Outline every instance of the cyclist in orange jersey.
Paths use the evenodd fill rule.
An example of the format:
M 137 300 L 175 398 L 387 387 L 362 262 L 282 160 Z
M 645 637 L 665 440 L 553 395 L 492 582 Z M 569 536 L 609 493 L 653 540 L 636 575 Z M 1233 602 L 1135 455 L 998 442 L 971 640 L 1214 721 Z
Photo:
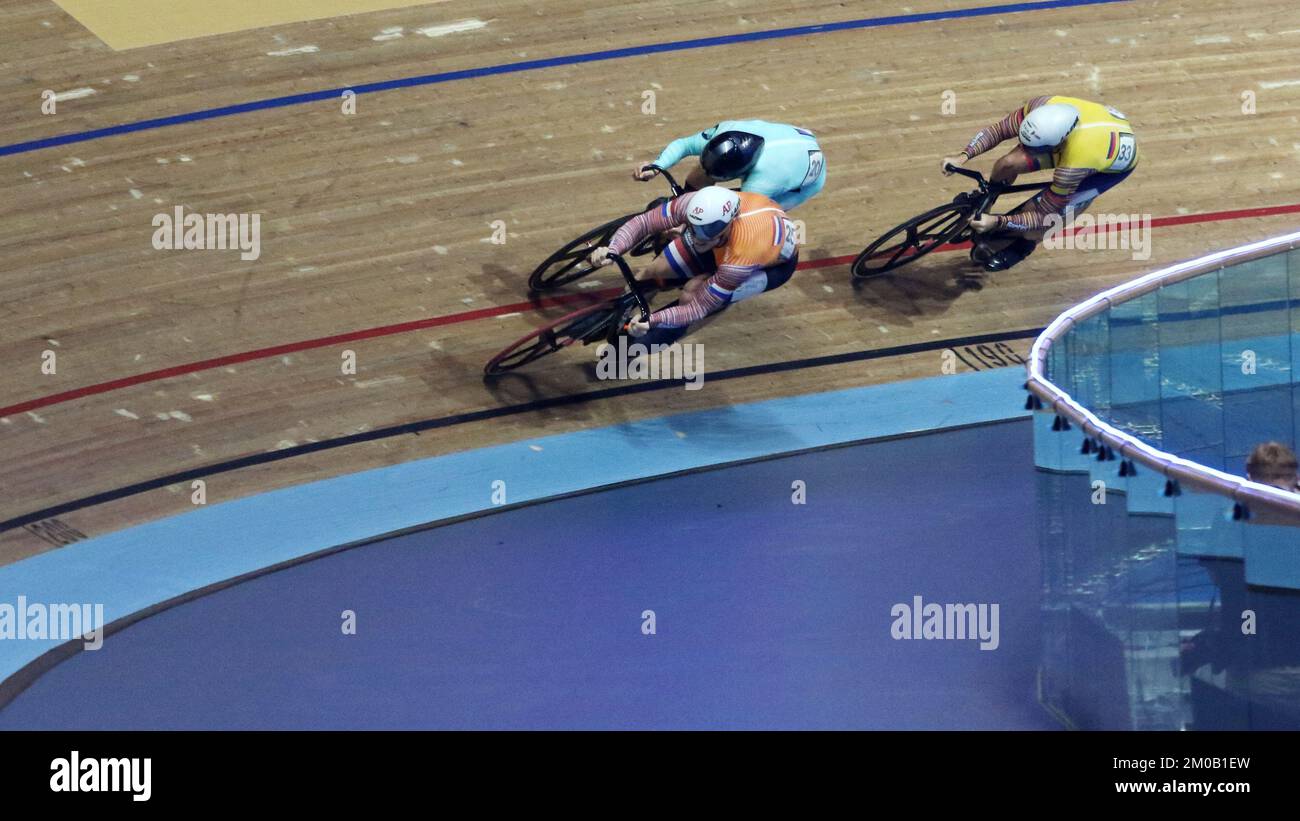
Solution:
M 628 322 L 628 332 L 649 344 L 669 344 L 685 334 L 689 326 L 733 303 L 776 288 L 788 281 L 797 266 L 798 254 L 794 226 L 774 201 L 760 194 L 711 186 L 674 198 L 630 220 L 616 232 L 608 247 L 596 248 L 591 255 L 592 264 L 607 265 L 609 252 L 623 254 L 648 236 L 684 226 L 684 230 L 645 271 L 642 278 L 656 280 L 662 287 L 681 282 L 684 293 L 677 303 L 653 313 L 645 323 L 635 318 Z

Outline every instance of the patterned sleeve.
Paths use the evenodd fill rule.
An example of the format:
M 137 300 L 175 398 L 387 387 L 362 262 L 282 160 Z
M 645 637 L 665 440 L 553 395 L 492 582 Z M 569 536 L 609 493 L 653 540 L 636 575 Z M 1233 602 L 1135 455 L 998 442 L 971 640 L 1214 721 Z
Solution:
M 695 192 L 691 192 L 675 198 L 632 218 L 617 230 L 610 242 L 609 247 L 611 251 L 621 254 L 634 247 L 647 237 L 686 223 L 686 207 Z
M 1021 233 L 1039 230 L 1044 227 L 1048 218 L 1054 214 L 1062 214 L 1071 197 L 1079 188 L 1084 179 L 1094 172 L 1089 168 L 1057 168 L 1054 173 L 1052 184 L 1039 195 L 1030 200 L 1022 211 L 997 217 L 998 228 Z
M 660 310 L 651 315 L 649 321 L 650 327 L 661 327 L 680 328 L 691 324 L 721 309 L 730 301 L 734 290 L 755 274 L 762 270 L 762 266 L 756 265 L 722 264 L 709 279 L 704 289 L 697 292 L 694 300 L 686 304 L 680 304 Z
M 1039 96 L 1029 100 L 1025 106 L 1016 109 L 998 122 L 983 129 L 976 134 L 962 151 L 970 159 L 989 150 L 1004 141 L 1017 136 L 1021 123 L 1029 112 L 1046 103 L 1050 96 Z

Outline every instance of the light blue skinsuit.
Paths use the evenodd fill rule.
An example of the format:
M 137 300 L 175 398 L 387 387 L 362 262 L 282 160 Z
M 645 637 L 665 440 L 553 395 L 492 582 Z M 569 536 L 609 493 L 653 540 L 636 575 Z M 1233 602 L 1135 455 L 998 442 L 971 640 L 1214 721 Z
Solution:
M 688 156 L 699 156 L 710 138 L 724 131 L 741 131 L 758 135 L 765 140 L 756 165 L 742 180 L 741 190 L 763 194 L 774 200 L 784 211 L 788 212 L 820 192 L 826 181 L 826 170 L 824 158 L 816 139 L 811 132 L 788 125 L 755 120 L 722 121 L 705 131 L 675 140 L 667 146 L 654 162 L 660 167 L 669 168 Z

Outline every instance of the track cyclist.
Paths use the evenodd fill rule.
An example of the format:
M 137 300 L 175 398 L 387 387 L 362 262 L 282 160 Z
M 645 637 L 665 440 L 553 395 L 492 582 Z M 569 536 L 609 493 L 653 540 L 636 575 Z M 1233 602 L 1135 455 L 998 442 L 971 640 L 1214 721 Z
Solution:
M 612 238 L 608 247 L 595 248 L 589 258 L 593 265 L 609 264 L 609 252 L 622 254 L 649 236 L 680 228 L 684 228 L 642 274 L 641 279 L 656 279 L 660 287 L 683 286 L 682 297 L 674 304 L 652 313 L 646 323 L 633 316 L 625 323 L 628 334 L 648 345 L 669 345 L 683 337 L 691 325 L 726 308 L 730 304 L 779 287 L 790 279 L 799 261 L 795 228 L 777 203 L 763 194 L 732 190 L 718 186 L 709 186 L 668 200 L 629 220 Z
M 987 271 L 1003 271 L 1022 261 L 1036 248 L 1052 215 L 1064 215 L 1067 220 L 1087 209 L 1098 196 L 1127 179 L 1138 163 L 1138 143 L 1125 115 L 1112 107 L 1076 98 L 1060 96 L 1039 96 L 977 133 L 958 156 L 943 158 L 943 173 L 951 174 L 948 165 L 959 166 L 1010 138 L 1019 137 L 1019 144 L 995 162 L 990 178 L 994 182 L 1012 183 L 1019 174 L 1055 168 L 1051 185 L 1008 215 L 982 215 L 970 222 L 973 229 L 990 239 L 1009 238 L 1012 242 L 994 253 L 986 243 L 975 242 L 970 258 Z
M 667 170 L 689 156 L 699 157 L 699 164 L 689 171 L 685 188 L 694 191 L 724 181 L 741 179 L 741 192 L 760 194 L 774 201 L 782 210 L 789 212 L 821 191 L 826 181 L 825 157 L 812 131 L 790 125 L 756 120 L 728 120 L 696 134 L 673 140 L 652 163 Z M 652 179 L 657 172 L 645 162 L 634 167 L 633 177 L 642 181 Z

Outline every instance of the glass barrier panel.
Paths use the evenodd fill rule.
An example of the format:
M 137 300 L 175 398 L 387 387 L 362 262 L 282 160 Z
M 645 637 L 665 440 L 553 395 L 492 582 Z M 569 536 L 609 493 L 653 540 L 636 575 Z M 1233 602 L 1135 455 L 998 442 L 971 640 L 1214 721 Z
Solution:
M 1238 507 L 1228 495 L 1173 485 L 1154 467 L 1098 458 L 1076 425 L 1064 430 L 1050 411 L 1034 414 L 1035 460 L 1040 467 L 1037 494 L 1044 591 L 1042 702 L 1069 725 L 1087 729 L 1300 729 L 1300 526 Z M 1243 476 L 1246 457 L 1258 443 L 1275 439 L 1294 448 L 1300 437 L 1300 384 L 1296 377 L 1300 344 L 1300 252 L 1296 250 L 1212 271 L 1117 305 L 1069 330 L 1050 350 L 1046 376 L 1100 419 L 1152 446 L 1210 467 Z
M 1223 468 L 1222 370 L 1220 363 L 1218 300 L 1218 272 L 1212 272 L 1161 288 L 1158 292 L 1158 323 L 1161 387 L 1161 424 L 1164 451 L 1216 468 Z
M 1226 470 L 1243 473 L 1246 458 L 1258 443 L 1276 441 L 1295 447 L 1294 390 L 1292 383 L 1290 291 L 1286 255 L 1275 255 L 1224 269 L 1220 277 L 1223 405 Z
M 1067 349 L 1070 360 L 1070 381 L 1068 385 L 1059 385 L 1076 401 L 1100 417 L 1105 419 L 1110 405 L 1109 396 L 1109 315 L 1107 311 L 1085 320 L 1069 332 Z
M 1243 547 L 1248 570 L 1247 581 L 1254 585 L 1300 590 L 1300 525 L 1271 524 L 1267 523 L 1270 517 L 1263 512 L 1255 512 L 1243 530 Z M 1293 638 L 1300 646 L 1300 631 Z
M 1160 424 L 1160 356 L 1158 316 L 1158 294 L 1153 292 L 1114 306 L 1110 309 L 1110 368 L 1111 404 L 1108 421 L 1122 431 L 1139 438 L 1157 448 L 1164 448 Z
M 1178 552 L 1183 555 L 1196 556 L 1218 556 L 1242 558 L 1244 520 L 1234 519 L 1236 507 L 1232 500 L 1218 494 L 1185 489 L 1173 500 L 1176 520 Z

